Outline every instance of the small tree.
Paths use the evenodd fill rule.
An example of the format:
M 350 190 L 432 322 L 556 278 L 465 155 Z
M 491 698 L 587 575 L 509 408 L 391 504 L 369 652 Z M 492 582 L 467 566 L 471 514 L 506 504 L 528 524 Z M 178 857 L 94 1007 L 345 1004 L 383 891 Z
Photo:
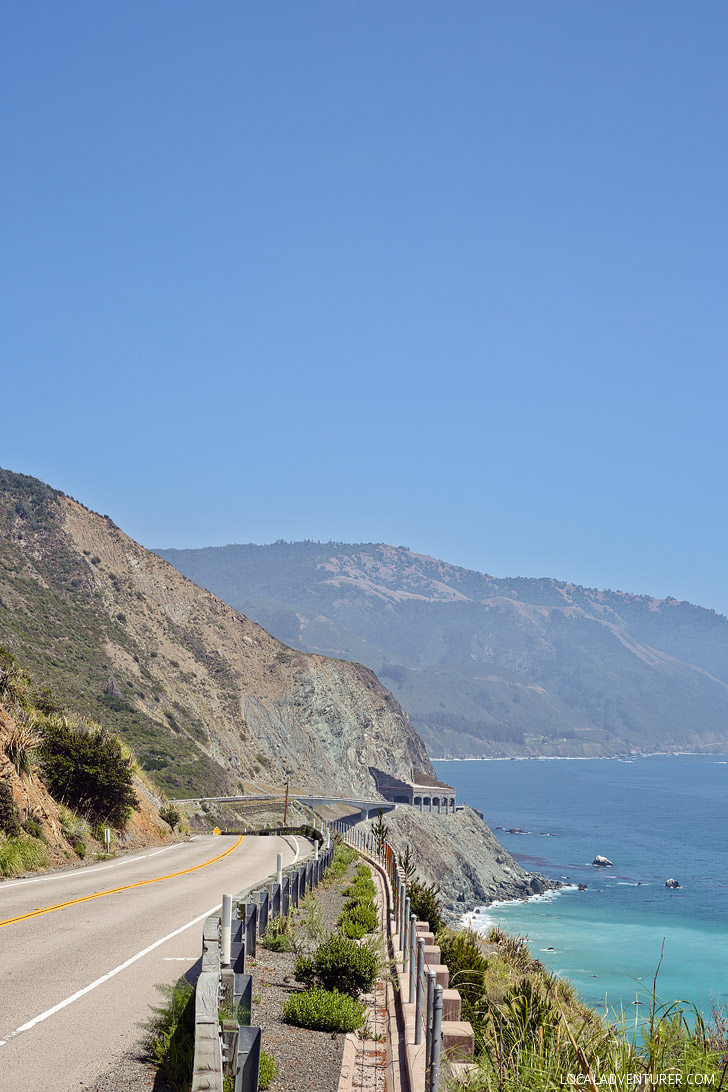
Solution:
M 181 820 L 181 814 L 178 808 L 177 808 L 171 804 L 168 804 L 161 807 L 159 813 L 161 819 L 169 825 L 173 832 Z
M 87 813 L 92 820 L 106 820 L 112 825 L 123 827 L 129 819 L 132 810 L 138 803 L 133 787 L 133 760 L 125 752 L 119 740 L 97 725 L 88 728 L 74 727 L 61 717 L 51 717 L 43 727 L 43 741 L 40 753 L 45 782 L 55 799 L 62 800 L 75 809 Z
M 384 848 L 389 834 L 389 829 L 383 819 L 383 812 L 379 808 L 377 821 L 372 827 L 372 834 L 375 840 L 377 855 L 382 856 L 384 852 Z

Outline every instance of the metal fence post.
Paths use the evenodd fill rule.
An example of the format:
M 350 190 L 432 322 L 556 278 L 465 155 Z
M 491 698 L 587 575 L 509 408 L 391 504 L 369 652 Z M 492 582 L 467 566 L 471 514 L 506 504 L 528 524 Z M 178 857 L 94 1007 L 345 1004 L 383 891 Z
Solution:
M 436 980 L 436 972 L 432 970 L 427 970 L 427 1000 L 426 1023 L 425 1080 L 425 1092 L 431 1092 L 430 1085 L 430 1066 L 432 1055 L 432 1044 L 433 1040 L 432 1033 L 433 1025 L 434 1003 Z
M 410 898 L 407 896 L 404 903 L 404 918 L 402 946 L 403 958 L 403 974 L 407 974 L 408 970 L 410 947 L 409 929 L 410 925 Z
M 430 1077 L 429 1092 L 439 1092 L 440 1063 L 441 1055 L 441 1041 L 443 998 L 443 987 L 438 985 L 435 989 L 433 1016 L 432 1045 L 432 1055 L 430 1069 Z
M 424 953 L 424 949 L 425 943 L 423 938 L 418 938 L 417 943 L 416 997 L 415 1020 L 415 1045 L 419 1045 L 422 1041 L 422 1020 L 423 998 Z
M 230 966 L 231 954 L 231 933 L 232 911 L 232 895 L 223 893 L 222 902 L 221 946 L 221 963 L 226 966 Z

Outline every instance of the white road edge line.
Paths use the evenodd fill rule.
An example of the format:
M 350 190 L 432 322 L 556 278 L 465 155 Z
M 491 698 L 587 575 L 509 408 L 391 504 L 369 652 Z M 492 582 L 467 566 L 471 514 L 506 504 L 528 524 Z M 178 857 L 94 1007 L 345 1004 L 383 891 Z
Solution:
M 85 876 L 129 863 L 134 863 L 178 847 L 186 843 L 181 842 L 172 844 L 154 852 L 126 858 L 110 864 L 97 866 L 88 868 L 82 867 L 76 870 L 64 872 L 51 876 L 44 876 L 2 884 L 0 886 L 0 894 L 4 891 L 12 889 L 18 886 L 43 882 L 48 882 L 59 879 L 70 879 Z
M 30 1030 L 38 1024 L 79 999 L 97 987 L 103 984 L 119 973 L 163 944 L 203 920 L 220 908 L 220 903 L 216 905 L 186 924 L 158 940 L 113 969 L 83 988 L 13 1031 L 6 1039 L 0 1040 L 0 1046 L 5 1045 L 16 1036 L 23 1032 Z

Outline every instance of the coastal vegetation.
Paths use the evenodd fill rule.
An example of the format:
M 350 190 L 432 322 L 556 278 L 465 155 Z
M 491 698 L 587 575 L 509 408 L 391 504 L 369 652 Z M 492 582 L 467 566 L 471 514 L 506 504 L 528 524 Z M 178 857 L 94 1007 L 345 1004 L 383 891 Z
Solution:
M 546 1092 L 571 1084 L 596 1090 L 605 1086 L 646 1088 L 668 1083 L 674 1086 L 701 1083 L 722 1088 L 728 1071 L 728 1027 L 725 1016 L 716 1010 L 708 1023 L 693 1007 L 677 1002 L 663 1004 L 658 1000 L 656 972 L 648 1017 L 628 1020 L 624 1013 L 617 1019 L 606 1019 L 583 1003 L 571 984 L 548 971 L 541 962 L 531 957 L 525 938 L 492 929 L 485 939 L 470 931 L 443 929 L 437 937 L 443 960 L 450 969 L 450 984 L 462 994 L 463 1018 L 472 1023 L 476 1044 L 476 1064 L 464 1085 L 460 1078 L 451 1087 L 474 1092 Z

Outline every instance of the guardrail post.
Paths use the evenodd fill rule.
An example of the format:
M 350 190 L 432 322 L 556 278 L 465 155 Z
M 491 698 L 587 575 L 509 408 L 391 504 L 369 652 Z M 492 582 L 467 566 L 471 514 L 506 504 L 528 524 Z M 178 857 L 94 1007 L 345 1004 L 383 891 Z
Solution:
M 410 917 L 409 939 L 410 945 L 410 966 L 409 995 L 408 999 L 410 1004 L 414 1003 L 415 999 L 417 962 L 417 953 L 416 944 L 417 940 L 416 929 L 417 916 L 411 912 Z
M 261 1027 L 240 1027 L 238 1033 L 236 1074 L 235 1081 L 235 1092 L 258 1092 L 261 1043 Z
M 415 1045 L 419 1045 L 422 1041 L 422 1020 L 423 998 L 424 956 L 424 949 L 425 943 L 423 938 L 418 938 L 417 943 L 416 997 L 415 1018 Z
M 245 945 L 246 955 L 250 958 L 255 957 L 256 953 L 257 929 L 258 905 L 256 902 L 246 902 L 245 907 Z
M 430 1075 L 429 1092 L 439 1092 L 439 1086 L 441 1051 L 441 1042 L 443 999 L 443 987 L 438 985 L 435 989 L 433 1016 L 432 1043 L 432 1055 L 430 1069 Z
M 232 911 L 232 895 L 223 893 L 222 902 L 221 950 L 221 961 L 223 965 L 229 966 L 231 959 L 231 933 Z
M 425 1024 L 426 1028 L 425 1075 L 425 1092 L 431 1092 L 430 1085 L 430 1066 L 432 1055 L 432 1045 L 433 1039 L 432 1034 L 433 1024 L 434 1002 L 436 979 L 436 972 L 432 970 L 427 970 L 427 1001 L 426 1020 Z
M 408 971 L 410 945 L 409 940 L 410 914 L 410 898 L 406 895 L 404 903 L 403 932 L 402 942 L 403 964 L 403 974 L 406 975 Z
M 260 937 L 267 931 L 269 916 L 269 893 L 267 889 L 259 890 L 258 897 L 258 902 L 259 906 L 258 911 L 257 931 Z
M 278 852 L 277 857 L 277 880 L 278 884 L 282 886 L 282 854 Z

